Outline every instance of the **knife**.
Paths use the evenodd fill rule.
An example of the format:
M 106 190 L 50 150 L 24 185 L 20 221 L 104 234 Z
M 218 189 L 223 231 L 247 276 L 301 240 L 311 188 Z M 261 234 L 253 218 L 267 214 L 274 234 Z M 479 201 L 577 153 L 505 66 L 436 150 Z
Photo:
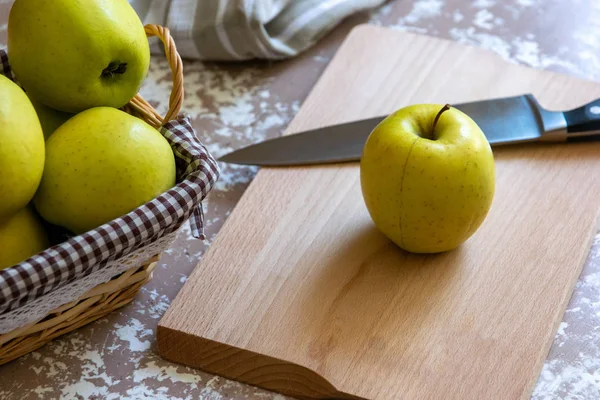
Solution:
M 543 109 L 533 95 L 526 94 L 512 97 L 499 98 L 452 105 L 472 118 L 480 127 L 492 146 L 542 141 L 558 142 L 586 140 L 595 137 L 600 140 L 600 98 L 581 107 L 568 111 L 550 111 Z M 286 166 L 337 163 L 359 161 L 365 143 L 370 133 L 386 116 L 372 118 L 320 128 L 264 141 L 232 152 L 220 158 L 219 161 L 228 163 L 265 166 Z

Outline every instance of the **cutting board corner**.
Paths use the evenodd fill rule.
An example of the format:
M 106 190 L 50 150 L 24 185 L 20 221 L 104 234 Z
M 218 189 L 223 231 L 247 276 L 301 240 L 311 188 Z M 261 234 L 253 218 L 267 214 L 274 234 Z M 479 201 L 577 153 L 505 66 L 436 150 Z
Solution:
M 161 357 L 167 360 L 179 363 L 230 379 L 257 386 L 286 395 L 301 398 L 310 398 L 348 400 L 360 400 L 360 398 L 338 391 L 330 382 L 313 370 L 284 360 L 278 359 L 239 348 L 197 337 L 171 328 L 166 324 L 160 324 L 157 330 L 157 342 L 158 352 Z

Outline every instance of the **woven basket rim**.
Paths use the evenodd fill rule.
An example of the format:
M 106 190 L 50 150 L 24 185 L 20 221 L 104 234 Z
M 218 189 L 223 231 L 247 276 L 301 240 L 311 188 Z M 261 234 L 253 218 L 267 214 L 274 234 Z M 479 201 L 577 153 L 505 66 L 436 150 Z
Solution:
M 133 300 L 142 286 L 152 278 L 154 269 L 159 259 L 159 255 L 155 255 L 144 262 L 139 266 L 133 267 L 117 275 L 107 282 L 100 284 L 93 288 L 77 299 L 54 309 L 47 313 L 42 319 L 0 335 L 0 365 L 7 363 L 44 345 L 53 339 L 100 318 L 106 315 L 114 310 L 127 304 Z

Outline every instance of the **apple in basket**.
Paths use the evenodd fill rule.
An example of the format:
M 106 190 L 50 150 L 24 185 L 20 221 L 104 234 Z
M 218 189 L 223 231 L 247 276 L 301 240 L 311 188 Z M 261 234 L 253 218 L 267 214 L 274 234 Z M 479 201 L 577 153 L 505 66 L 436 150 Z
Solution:
M 11 65 L 19 82 L 32 97 L 57 110 L 74 113 L 98 106 L 122 107 L 136 95 L 148 71 L 150 56 L 149 44 L 142 24 L 134 10 L 126 0 L 16 0 L 13 4 L 9 15 L 8 28 L 8 51 Z
M 37 216 L 27 205 L 33 197 L 42 176 L 44 161 L 44 141 L 42 131 L 34 109 L 24 92 L 13 82 L 0 74 L 0 240 L 0 269 L 7 267 L 33 255 L 47 247 L 47 237 Z
M 50 223 L 64 227 L 75 233 L 82 233 L 129 212 L 174 186 L 176 177 L 175 159 L 169 143 L 157 130 L 138 118 L 116 109 L 108 107 L 97 107 L 82 112 L 71 118 L 57 129 L 46 142 L 46 159 L 42 180 L 33 202 L 41 216 Z
M 40 181 L 43 171 L 45 151 L 42 130 L 34 108 L 26 95 L 19 86 L 4 76 L 0 74 L 0 223 L 11 217 L 19 210 L 25 207 L 33 197 Z
M 14 215 L 4 222 L 0 224 L 0 269 L 8 267 L 20 262 L 25 259 L 44 250 L 49 246 L 48 237 L 40 220 L 33 209 L 29 206 L 20 210 Z

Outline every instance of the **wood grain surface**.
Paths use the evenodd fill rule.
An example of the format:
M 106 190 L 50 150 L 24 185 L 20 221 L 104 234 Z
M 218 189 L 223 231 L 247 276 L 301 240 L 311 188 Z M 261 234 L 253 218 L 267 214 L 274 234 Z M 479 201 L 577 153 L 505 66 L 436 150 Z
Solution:
M 160 323 L 157 334 L 159 352 L 164 358 L 300 398 L 447 399 L 528 399 L 580 271 L 598 221 L 600 182 L 600 142 L 579 144 L 533 145 L 496 149 L 497 190 L 490 214 L 478 232 L 459 249 L 440 255 L 412 255 L 398 249 L 374 228 L 361 198 L 358 164 L 261 170 Z M 388 113 L 405 105 L 422 102 L 452 103 L 532 92 L 548 109 L 569 109 L 600 97 L 600 84 L 509 64 L 488 52 L 447 41 L 376 27 L 359 27 L 352 32 L 314 88 L 286 133 Z

